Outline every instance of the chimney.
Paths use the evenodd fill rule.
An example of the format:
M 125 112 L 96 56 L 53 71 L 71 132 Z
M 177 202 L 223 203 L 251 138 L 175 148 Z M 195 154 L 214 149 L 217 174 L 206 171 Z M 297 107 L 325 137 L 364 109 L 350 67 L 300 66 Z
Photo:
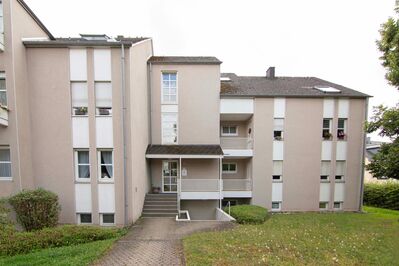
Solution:
M 275 78 L 275 67 L 269 67 L 267 71 L 266 72 L 266 78 L 271 78 L 271 79 Z

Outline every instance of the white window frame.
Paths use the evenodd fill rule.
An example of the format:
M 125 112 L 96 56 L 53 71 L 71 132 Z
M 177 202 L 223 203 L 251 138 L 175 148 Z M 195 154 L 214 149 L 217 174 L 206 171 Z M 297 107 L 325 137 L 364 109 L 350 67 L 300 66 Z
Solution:
M 11 150 L 9 146 L 0 146 L 0 150 L 8 150 L 10 154 L 10 161 L 0 161 L 0 163 L 7 164 L 9 164 L 11 168 L 11 176 L 9 177 L 0 177 L 0 181 L 11 181 L 13 179 L 12 174 L 12 167 L 11 154 Z
M 90 182 L 91 178 L 91 171 L 88 178 L 83 178 L 79 177 L 79 167 L 80 165 L 85 166 L 89 166 L 89 171 L 90 171 L 90 155 L 89 149 L 75 149 L 74 152 L 74 160 L 75 176 L 75 180 L 79 182 Z M 88 164 L 84 163 L 79 163 L 78 158 L 78 152 L 89 152 L 89 162 Z
M 320 211 L 324 211 L 328 210 L 328 208 L 329 202 L 325 201 L 320 201 L 319 204 L 319 209 Z M 321 204 L 325 204 L 325 208 L 321 208 L 320 205 Z
M 332 119 L 330 118 L 323 118 L 322 125 L 322 139 L 327 140 L 331 140 L 332 136 Z M 328 138 L 324 138 L 324 130 L 328 130 L 328 131 L 330 135 L 331 136 L 327 139 Z M 329 121 L 329 125 L 328 129 L 327 127 L 324 127 L 324 120 L 328 120 Z
M 345 182 L 346 172 L 347 163 L 346 160 L 338 160 L 335 162 L 336 166 L 336 170 L 337 168 L 337 163 L 344 163 L 344 169 L 343 169 L 344 171 L 342 175 L 340 175 L 336 173 L 335 174 L 334 178 L 335 182 Z M 338 176 L 340 176 L 343 178 L 339 179 L 335 178 Z
M 4 106 L 8 106 L 8 100 L 7 89 L 7 85 L 5 85 L 5 89 L 0 89 L 0 92 L 4 92 L 5 93 L 6 105 Z M 0 80 L 4 80 L 5 84 L 6 82 L 6 76 L 4 71 L 0 71 Z M 0 104 L 1 106 L 1 102 Z
M 164 104 L 177 104 L 178 102 L 178 73 L 175 71 L 162 71 L 161 74 L 161 103 Z M 176 101 L 166 101 L 164 98 L 164 83 L 163 85 L 164 79 L 163 80 L 164 74 L 175 74 L 176 76 L 176 92 L 175 97 L 176 95 Z M 168 89 L 169 94 L 167 95 L 172 95 L 174 94 L 170 94 L 170 86 Z M 170 78 L 168 81 L 170 82 Z
M 334 201 L 333 206 L 334 210 L 342 210 L 343 208 L 342 209 L 343 205 L 343 202 L 341 201 Z M 339 206 L 337 209 L 335 206 L 336 203 L 340 204 L 339 205 Z
M 281 207 L 282 203 L 281 201 L 272 201 L 272 205 L 271 208 L 272 212 L 274 212 L 281 211 Z M 273 208 L 273 204 L 278 204 L 279 207 L 277 208 Z
M 330 173 L 326 175 L 321 173 L 320 174 L 320 182 L 329 182 L 330 180 Z M 331 172 L 331 161 L 329 160 L 322 160 L 321 163 L 321 167 L 323 162 L 329 163 L 329 172 Z M 322 179 L 321 177 L 323 176 L 327 176 L 327 179 Z
M 104 213 L 100 213 L 100 225 L 103 226 L 115 226 L 115 220 L 116 216 L 115 218 L 115 213 Z M 114 223 L 104 223 L 103 220 L 103 216 L 104 214 L 106 215 L 110 214 L 114 215 Z
M 105 116 L 107 117 L 111 116 L 112 118 L 113 106 L 113 93 L 112 82 L 110 81 L 95 81 L 95 88 L 94 86 L 95 92 L 95 96 L 96 104 L 95 102 L 96 108 L 96 116 L 101 116 L 101 117 Z M 106 83 L 110 85 L 111 89 L 111 106 L 103 107 L 98 107 L 97 102 L 97 93 L 96 84 L 100 84 L 99 83 L 105 84 Z M 105 109 L 109 110 L 109 114 L 105 115 L 100 113 L 100 109 Z
M 86 81 L 71 81 L 70 84 L 70 90 L 71 106 L 72 116 L 83 117 L 88 117 L 89 107 L 88 109 L 89 101 L 89 97 L 88 92 L 89 94 L 88 87 L 88 82 Z M 87 106 L 74 106 L 73 97 L 73 89 L 72 91 L 73 84 L 79 84 L 77 83 L 82 83 L 86 84 L 87 100 Z M 82 115 L 77 115 L 75 112 L 75 108 L 81 108 L 86 110 L 86 114 Z
M 340 141 L 345 141 L 347 138 L 347 127 L 348 119 L 346 118 L 338 118 L 337 125 L 337 140 Z M 344 134 L 344 137 L 342 138 L 338 138 L 338 134 L 339 130 L 343 130 Z M 344 125 L 343 127 L 339 127 L 339 120 L 344 120 Z
M 93 214 L 91 213 L 85 213 L 81 212 L 83 213 L 76 213 L 77 219 L 77 223 L 80 224 L 84 225 L 93 224 Z M 91 216 L 91 222 L 89 223 L 85 223 L 81 222 L 81 215 L 83 214 L 90 214 Z
M 98 168 L 97 166 L 98 176 L 98 180 L 105 183 L 114 182 L 114 174 L 115 170 L 114 165 L 114 153 L 113 149 L 98 149 L 97 152 Z M 105 179 L 101 177 L 101 166 L 103 166 L 101 163 L 101 152 L 103 152 L 104 151 L 110 151 L 112 154 L 112 175 L 110 179 Z M 109 165 L 111 164 L 104 164 L 104 166 Z
M 175 113 L 165 112 L 161 114 L 161 136 L 162 144 L 168 144 L 175 145 L 179 143 L 179 117 L 178 113 Z M 176 116 L 176 142 L 169 142 L 164 139 L 164 130 L 165 130 L 163 118 L 164 115 L 170 115 L 172 114 Z
M 221 136 L 238 136 L 238 126 L 236 125 L 222 125 L 221 132 Z M 229 128 L 228 132 L 229 130 L 229 133 L 224 133 L 223 128 Z M 231 133 L 230 131 L 232 130 L 230 130 L 231 128 L 235 128 L 235 133 Z
M 236 174 L 237 172 L 237 163 L 235 162 L 222 162 L 222 173 L 225 174 Z M 225 164 L 230 165 L 235 165 L 235 170 L 233 171 L 229 170 L 225 171 L 223 169 L 223 165 L 227 165 Z M 231 168 L 229 167 L 228 167 L 229 169 Z

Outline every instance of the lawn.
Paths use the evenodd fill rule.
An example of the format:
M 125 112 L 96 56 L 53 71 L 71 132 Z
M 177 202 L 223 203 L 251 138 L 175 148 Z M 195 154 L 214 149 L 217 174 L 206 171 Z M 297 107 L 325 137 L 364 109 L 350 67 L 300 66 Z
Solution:
M 195 234 L 184 239 L 184 248 L 187 265 L 295 265 L 399 265 L 399 211 L 392 211 L 369 207 L 365 207 L 366 214 L 354 213 L 308 213 L 286 214 L 275 214 L 262 225 L 239 225 L 232 230 L 221 232 L 209 232 Z
M 30 266 L 39 265 L 87 265 L 101 256 L 105 252 L 110 248 L 116 239 L 109 239 L 107 240 L 97 241 L 89 243 L 63 247 L 46 249 L 39 251 L 31 253 L 9 257 L 0 257 L 0 265 L 17 265 L 15 266 L 30 265 Z

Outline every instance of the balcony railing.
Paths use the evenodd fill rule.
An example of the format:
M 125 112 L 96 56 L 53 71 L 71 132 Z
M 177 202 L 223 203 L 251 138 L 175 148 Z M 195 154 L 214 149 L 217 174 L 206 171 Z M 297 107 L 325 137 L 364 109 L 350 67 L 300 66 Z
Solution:
M 252 191 L 252 180 L 250 179 L 223 179 L 223 191 Z
M 181 191 L 184 192 L 218 192 L 220 189 L 220 180 L 218 179 L 183 179 L 185 178 L 181 179 Z
M 222 137 L 220 138 L 221 142 L 221 147 L 224 149 L 253 149 L 253 142 L 251 138 L 231 137 Z

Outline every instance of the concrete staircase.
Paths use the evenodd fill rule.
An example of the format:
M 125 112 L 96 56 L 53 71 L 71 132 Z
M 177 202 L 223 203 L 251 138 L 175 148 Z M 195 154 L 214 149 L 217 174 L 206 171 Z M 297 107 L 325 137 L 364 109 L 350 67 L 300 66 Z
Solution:
M 142 215 L 142 217 L 148 218 L 151 217 L 174 217 L 178 214 L 177 205 L 177 194 L 146 194 Z

